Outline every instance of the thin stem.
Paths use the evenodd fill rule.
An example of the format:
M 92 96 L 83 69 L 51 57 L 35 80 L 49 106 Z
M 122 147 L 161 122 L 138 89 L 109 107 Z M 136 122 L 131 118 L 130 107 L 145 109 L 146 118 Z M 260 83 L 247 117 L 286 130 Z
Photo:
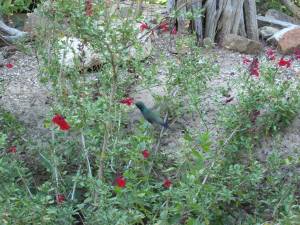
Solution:
M 88 175 L 91 179 L 92 175 L 92 171 L 90 162 L 87 150 L 86 148 L 85 139 L 83 132 L 82 130 L 81 132 L 81 137 L 82 149 L 84 153 L 86 159 L 88 170 Z
M 30 196 L 30 198 L 33 198 L 33 196 L 27 184 L 26 183 L 25 179 L 24 178 L 19 170 L 18 166 L 17 168 L 17 171 L 22 181 L 28 192 Z
M 75 179 L 72 190 L 71 199 L 72 202 L 74 199 L 74 197 L 76 189 L 77 184 L 77 180 Z M 76 178 L 80 175 L 81 165 L 80 165 L 78 169 L 76 174 Z
M 242 126 L 240 125 L 238 126 L 237 126 L 225 141 L 223 145 L 222 145 L 220 149 L 221 149 L 228 144 L 228 143 L 232 138 L 237 131 L 239 131 L 239 128 Z M 211 165 L 208 169 L 210 171 L 214 166 L 217 159 L 218 159 L 219 151 L 216 152 L 216 157 L 213 161 Z M 209 174 L 209 171 L 208 173 L 204 178 L 202 182 L 202 184 L 203 186 L 206 182 L 208 178 Z
M 58 193 L 59 181 L 58 177 L 58 173 L 56 163 L 56 158 L 55 143 L 55 138 L 54 131 L 52 128 L 51 132 L 52 142 L 52 149 L 53 165 L 52 164 L 55 179 L 56 185 L 56 194 Z

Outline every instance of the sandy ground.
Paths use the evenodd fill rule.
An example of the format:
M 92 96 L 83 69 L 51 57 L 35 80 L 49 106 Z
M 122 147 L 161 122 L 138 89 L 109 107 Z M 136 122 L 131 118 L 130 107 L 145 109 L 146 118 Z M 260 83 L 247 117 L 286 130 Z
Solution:
M 4 92 L 0 101 L 1 106 L 15 115 L 23 122 L 31 134 L 37 135 L 44 132 L 44 120 L 49 116 L 50 108 L 50 90 L 38 81 L 38 66 L 35 57 L 23 54 L 22 52 L 17 51 L 7 57 L 7 49 L 3 47 L 0 51 L 0 62 L 3 66 L 0 69 L 0 76 L 4 82 Z M 224 99 L 218 90 L 226 85 L 228 81 L 238 76 L 237 69 L 242 64 L 242 54 L 218 48 L 214 48 L 206 51 L 203 57 L 210 57 L 211 54 L 216 56 L 216 62 L 220 67 L 220 74 L 216 74 L 212 79 L 208 85 L 210 87 L 204 98 L 205 111 L 208 128 L 213 138 L 218 136 L 218 129 L 216 123 L 218 109 L 218 105 L 223 103 Z M 292 155 L 300 156 L 300 113 L 288 128 L 276 135 L 276 138 L 270 138 L 262 141 L 262 145 L 258 151 L 258 156 L 261 160 L 265 159 L 267 155 L 275 149 L 286 156 Z M 140 91 L 136 88 L 134 96 L 135 100 L 143 100 L 147 106 L 152 107 L 155 103 L 152 95 L 162 95 L 165 93 L 164 86 L 162 85 L 153 88 Z M 183 134 L 179 128 L 171 135 L 163 140 L 164 149 L 176 149 L 183 144 Z M 165 46 L 164 39 L 158 39 L 153 42 L 154 51 L 164 51 L 168 59 L 172 61 L 172 54 L 165 50 L 161 46 Z M 181 122 L 186 123 L 198 130 L 205 131 L 204 127 L 199 126 L 200 122 L 198 118 L 182 118 Z M 166 70 L 163 65 L 159 70 L 158 75 L 158 79 L 163 83 L 166 78 Z M 134 109 L 131 116 L 133 122 L 141 118 L 138 110 Z M 10 63 L 14 66 L 9 69 L 4 65 Z M 298 70 L 300 66 L 300 62 L 293 65 Z

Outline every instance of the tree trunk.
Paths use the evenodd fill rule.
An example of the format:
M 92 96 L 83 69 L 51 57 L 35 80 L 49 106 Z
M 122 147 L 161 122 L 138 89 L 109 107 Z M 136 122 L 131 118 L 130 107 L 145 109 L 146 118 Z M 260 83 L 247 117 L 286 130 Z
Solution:
M 254 40 L 258 40 L 258 28 L 256 14 L 256 4 L 254 0 L 168 0 L 167 8 L 170 13 L 173 10 L 178 10 L 180 15 L 177 19 L 179 32 L 186 29 L 187 19 L 182 14 L 191 10 L 195 16 L 193 21 L 193 27 L 196 33 L 197 42 L 201 44 L 204 38 L 209 38 L 213 41 L 220 43 L 227 34 L 238 34 Z M 201 9 L 203 9 L 203 16 L 195 15 L 195 12 Z
M 1 16 L 0 17 L 0 46 L 7 45 L 8 45 L 15 42 L 27 37 L 27 33 L 11 27 L 7 26 L 4 22 Z
M 178 24 L 178 32 L 183 34 L 186 29 L 186 22 L 187 22 L 184 17 L 184 15 L 186 12 L 187 5 L 187 1 L 185 0 L 177 0 L 177 4 L 176 5 L 179 11 L 179 17 L 177 18 Z
M 257 21 L 256 8 L 256 4 L 254 0 L 245 0 L 244 7 L 245 22 L 247 34 L 249 38 L 255 40 L 259 40 L 259 36 L 257 26 L 258 28 Z
M 197 42 L 198 44 L 202 44 L 203 36 L 203 34 L 202 19 L 201 15 L 196 15 L 197 11 L 202 8 L 202 0 L 198 0 L 200 1 L 194 1 L 192 4 L 192 9 L 194 16 L 195 14 L 194 26 L 194 30 L 195 28 Z

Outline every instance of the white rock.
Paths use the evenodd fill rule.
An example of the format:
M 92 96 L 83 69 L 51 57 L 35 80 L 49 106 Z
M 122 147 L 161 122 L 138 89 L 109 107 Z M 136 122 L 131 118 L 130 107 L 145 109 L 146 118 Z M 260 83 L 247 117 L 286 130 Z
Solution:
M 79 62 L 81 61 L 79 60 L 83 60 L 84 64 L 84 68 L 89 68 L 93 66 L 97 66 L 101 64 L 100 56 L 94 52 L 94 51 L 89 44 L 85 44 L 79 39 L 75 37 L 63 37 L 59 42 L 59 43 L 62 47 L 59 52 L 59 60 L 60 64 L 66 67 L 73 68 L 75 67 L 76 61 Z

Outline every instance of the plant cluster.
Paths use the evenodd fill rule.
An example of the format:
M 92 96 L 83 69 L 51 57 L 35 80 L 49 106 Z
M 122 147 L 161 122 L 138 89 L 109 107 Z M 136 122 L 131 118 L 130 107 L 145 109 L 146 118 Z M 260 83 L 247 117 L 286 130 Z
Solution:
M 292 64 L 292 59 L 281 58 L 272 64 L 266 60 L 276 61 L 276 53 L 268 50 L 266 58 L 244 59 L 246 70 L 241 70 L 241 75 L 235 83 L 238 91 L 230 95 L 220 112 L 218 125 L 222 134 L 216 146 L 212 145 L 210 130 L 203 132 L 183 124 L 182 145 L 176 150 L 181 152 L 179 159 L 171 158 L 160 143 L 167 135 L 172 136 L 177 130 L 172 129 L 180 118 L 188 114 L 201 118 L 201 126 L 205 124 L 205 107 L 203 97 L 208 89 L 210 78 L 218 75 L 219 69 L 212 58 L 205 58 L 203 49 L 195 46 L 195 41 L 189 37 L 178 38 L 176 29 L 164 20 L 152 29 L 145 21 L 135 28 L 136 18 L 129 16 L 122 18 L 106 1 L 81 1 L 76 5 L 70 0 L 55 0 L 45 7 L 41 6 L 41 12 L 50 26 L 39 29 L 34 46 L 39 63 L 41 82 L 52 87 L 53 106 L 45 125 L 50 134 L 38 140 L 27 140 L 24 136 L 24 130 L 9 113 L 1 113 L 0 146 L 1 150 L 0 167 L 1 186 L 0 197 L 0 219 L 3 224 L 196 224 L 261 224 L 269 221 L 282 224 L 297 224 L 300 218 L 298 176 L 287 176 L 283 168 L 287 164 L 275 150 L 264 163 L 256 159 L 254 151 L 262 137 L 273 134 L 289 124 L 299 111 L 299 80 L 285 73 Z M 132 124 L 129 119 L 135 103 L 132 86 L 137 85 L 147 89 L 162 83 L 156 79 L 158 65 L 151 65 L 151 59 L 142 60 L 138 57 L 141 46 L 136 36 L 142 32 L 152 32 L 157 28 L 176 39 L 179 54 L 174 59 L 165 57 L 160 61 L 167 61 L 167 74 L 164 82 L 166 93 L 163 97 L 156 97 L 157 103 L 164 106 L 161 110 L 168 115 L 171 129 L 159 134 L 142 119 L 137 123 Z M 60 41 L 62 37 L 77 37 L 95 50 L 102 60 L 101 67 L 91 71 L 85 69 L 84 57 L 75 58 L 75 67 L 66 67 L 60 60 L 60 53 L 64 46 Z M 129 46 L 134 46 L 137 51 L 137 58 L 129 57 Z M 297 160 L 289 160 L 290 169 L 297 164 Z M 299 52 L 295 52 L 294 60 L 299 60 Z M 14 69 L 12 64 L 6 68 Z

